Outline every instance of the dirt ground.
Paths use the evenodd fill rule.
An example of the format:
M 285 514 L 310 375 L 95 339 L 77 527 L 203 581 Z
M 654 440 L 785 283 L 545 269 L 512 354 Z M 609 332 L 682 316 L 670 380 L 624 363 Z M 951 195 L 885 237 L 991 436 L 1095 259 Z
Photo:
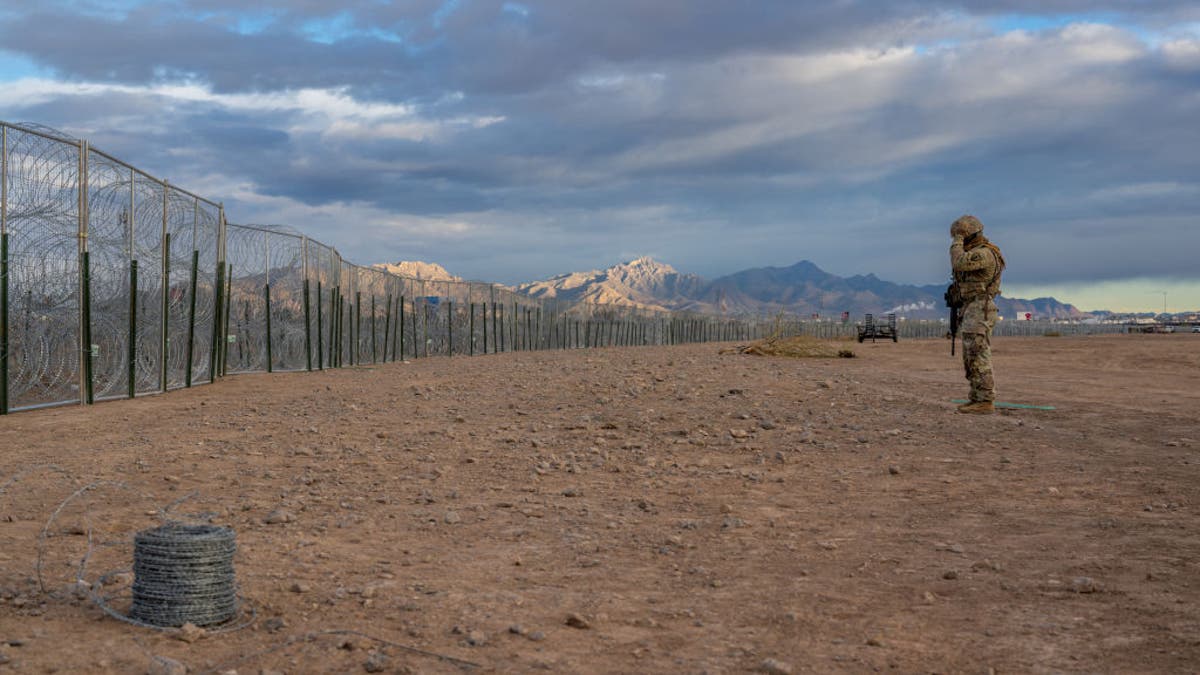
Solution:
M 534 353 L 416 361 L 332 372 L 241 376 L 167 396 L 16 414 L 0 421 L 0 672 L 182 672 L 295 673 L 324 672 L 964 672 L 1197 672 L 1200 664 L 1200 334 L 1064 338 L 997 338 L 993 354 L 1002 401 L 1056 406 L 1053 412 L 1021 410 L 981 418 L 956 415 L 951 399 L 965 397 L 966 384 L 945 340 L 854 345 L 858 359 L 790 360 L 717 354 L 719 345 Z M 185 497 L 171 513 L 231 526 L 238 533 L 237 578 L 252 625 L 234 632 L 179 636 L 130 626 L 107 616 L 72 588 L 90 535 L 94 546 L 82 575 L 88 582 L 132 564 L 132 533 L 158 524 L 155 511 Z M 40 533 L 55 509 L 76 490 L 95 484 L 64 507 L 44 537 L 41 592 L 36 571 Z M 413 649 L 478 664 L 467 666 Z

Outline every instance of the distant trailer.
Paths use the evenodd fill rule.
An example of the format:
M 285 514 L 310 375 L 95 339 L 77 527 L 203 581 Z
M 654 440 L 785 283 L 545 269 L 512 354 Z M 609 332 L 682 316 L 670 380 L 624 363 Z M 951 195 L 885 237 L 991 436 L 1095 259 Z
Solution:
M 1176 326 L 1171 324 L 1126 324 L 1127 333 L 1160 334 L 1169 334 L 1174 333 L 1178 330 Z
M 877 338 L 889 338 L 894 342 L 898 342 L 898 334 L 896 322 L 896 315 L 893 313 L 887 315 L 887 324 L 880 324 L 876 322 L 872 314 L 866 314 L 864 323 L 858 327 L 858 334 L 857 339 L 859 343 L 863 343 L 868 338 L 875 342 Z

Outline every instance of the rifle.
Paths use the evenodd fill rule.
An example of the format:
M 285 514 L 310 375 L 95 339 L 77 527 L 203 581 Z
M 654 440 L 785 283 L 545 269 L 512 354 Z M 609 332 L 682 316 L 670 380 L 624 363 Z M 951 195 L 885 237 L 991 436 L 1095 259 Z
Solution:
M 950 337 L 952 341 L 951 348 L 952 357 L 955 353 L 955 346 L 959 325 L 959 313 L 963 303 L 958 291 L 956 284 L 952 283 L 947 289 L 944 295 L 945 304 L 950 310 Z

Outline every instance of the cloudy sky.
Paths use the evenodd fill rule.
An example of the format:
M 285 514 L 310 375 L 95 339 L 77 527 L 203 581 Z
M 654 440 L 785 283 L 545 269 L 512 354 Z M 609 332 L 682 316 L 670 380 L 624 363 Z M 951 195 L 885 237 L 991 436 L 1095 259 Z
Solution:
M 1164 290 L 1170 310 L 1200 309 L 1200 5 L 1194 1 L 971 0 L 868 2 L 860 0 L 340 0 L 170 0 L 0 0 L 0 119 L 54 126 L 174 183 L 224 203 L 231 222 L 292 225 L 362 263 L 415 259 L 439 262 L 461 276 L 503 282 L 524 281 L 649 255 L 704 277 L 807 259 L 838 275 L 872 272 L 899 282 L 934 283 L 946 278 L 947 227 L 961 213 L 976 213 L 1008 256 L 1007 295 L 1053 294 L 1086 308 L 1162 308 Z

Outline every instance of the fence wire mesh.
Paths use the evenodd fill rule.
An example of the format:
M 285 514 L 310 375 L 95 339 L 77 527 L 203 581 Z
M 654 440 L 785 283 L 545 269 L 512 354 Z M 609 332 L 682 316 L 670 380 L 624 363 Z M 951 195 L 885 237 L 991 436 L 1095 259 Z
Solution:
M 6 129 L 3 157 L 6 193 L 4 197 L 8 298 L 7 314 L 8 364 L 8 400 L 12 406 L 30 407 L 81 400 L 79 313 L 80 309 L 80 145 L 44 130 Z

